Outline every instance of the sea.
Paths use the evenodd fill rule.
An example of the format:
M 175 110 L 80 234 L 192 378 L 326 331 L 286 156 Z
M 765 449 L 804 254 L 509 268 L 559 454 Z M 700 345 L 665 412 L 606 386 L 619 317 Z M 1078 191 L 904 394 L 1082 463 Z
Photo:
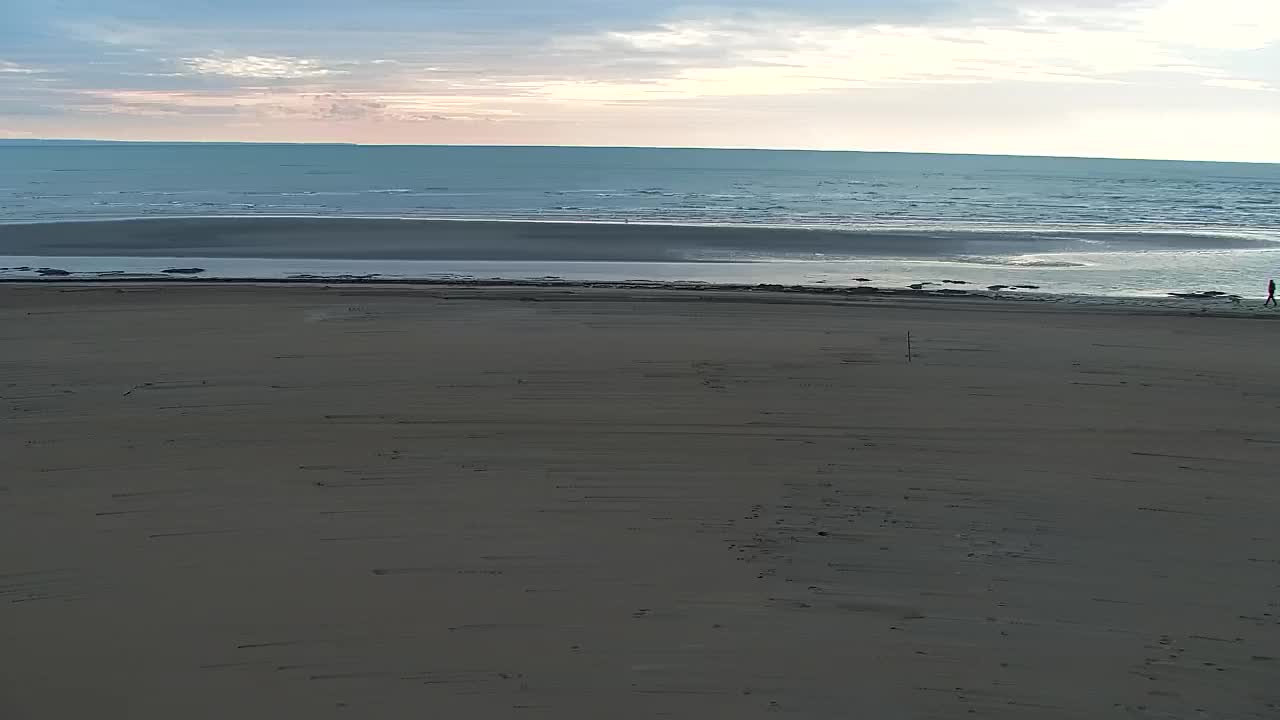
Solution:
M 1264 164 L 895 153 L 626 148 L 102 143 L 57 141 L 0 141 L 0 279 L 157 275 L 224 278 L 543 279 L 944 289 L 964 288 L 1073 296 L 1148 297 L 1201 293 L 1208 299 L 1259 298 L 1270 277 L 1280 275 L 1280 165 Z

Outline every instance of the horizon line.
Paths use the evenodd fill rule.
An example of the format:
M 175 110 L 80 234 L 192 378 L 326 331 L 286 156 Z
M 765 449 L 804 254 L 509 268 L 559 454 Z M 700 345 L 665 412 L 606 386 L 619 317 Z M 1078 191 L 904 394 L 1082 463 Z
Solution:
M 437 143 L 379 143 L 235 140 L 145 140 L 98 138 L 0 138 L 0 145 L 40 144 L 131 145 L 230 145 L 401 148 L 423 147 L 428 148 L 545 149 L 622 150 L 646 150 L 754 152 L 907 155 L 1080 160 L 1256 165 L 1280 165 L 1280 160 L 1224 160 L 1073 155 L 887 150 L 726 146 L 717 147 L 697 146 L 593 145 L 503 144 Z

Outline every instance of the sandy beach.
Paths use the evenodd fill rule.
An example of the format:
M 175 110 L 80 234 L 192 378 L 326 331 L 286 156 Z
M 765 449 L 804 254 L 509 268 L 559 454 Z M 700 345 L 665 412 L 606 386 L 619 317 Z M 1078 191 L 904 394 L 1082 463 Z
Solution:
M 797 295 L 608 289 L 183 286 L 0 286 L 0 714 L 0 718 L 103 718 L 1261 718 L 1280 718 L 1280 420 L 1276 322 L 973 300 L 838 299 Z

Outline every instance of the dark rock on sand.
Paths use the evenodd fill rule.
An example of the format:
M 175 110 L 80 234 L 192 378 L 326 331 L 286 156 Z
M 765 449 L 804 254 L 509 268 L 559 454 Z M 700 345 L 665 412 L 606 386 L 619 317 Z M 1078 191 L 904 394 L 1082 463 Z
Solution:
M 946 284 L 957 285 L 966 285 L 971 284 L 967 281 L 955 280 L 945 280 L 942 282 Z
M 205 269 L 201 268 L 172 268 L 162 271 L 166 274 L 189 275 L 197 274 L 205 272 Z
M 866 278 L 853 278 L 854 283 L 855 282 L 870 282 L 871 280 L 872 279 Z
M 1226 293 L 1219 291 L 1200 291 L 1202 292 L 1182 293 L 1169 293 L 1170 296 L 1185 299 L 1214 299 L 1225 296 Z
M 1009 286 L 1005 285 L 991 285 L 993 286 L 988 286 L 987 290 L 994 292 L 998 292 L 1002 290 L 1009 289 Z
M 1011 286 L 1011 290 L 1012 289 L 1039 290 L 1041 286 L 1031 285 L 1017 285 Z
M 53 268 L 40 268 L 35 271 L 42 276 L 68 276 L 72 274 L 71 272 L 65 270 Z

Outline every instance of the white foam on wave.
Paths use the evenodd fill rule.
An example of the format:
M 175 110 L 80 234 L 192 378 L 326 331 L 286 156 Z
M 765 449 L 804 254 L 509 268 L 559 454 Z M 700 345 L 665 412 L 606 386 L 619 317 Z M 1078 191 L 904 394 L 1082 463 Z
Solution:
M 1089 267 L 1095 264 L 1078 260 L 1070 260 L 1045 256 L 1024 255 L 1009 257 L 990 257 L 972 256 L 948 258 L 941 258 L 931 261 L 936 262 L 997 267 L 1020 268 L 1074 268 Z

